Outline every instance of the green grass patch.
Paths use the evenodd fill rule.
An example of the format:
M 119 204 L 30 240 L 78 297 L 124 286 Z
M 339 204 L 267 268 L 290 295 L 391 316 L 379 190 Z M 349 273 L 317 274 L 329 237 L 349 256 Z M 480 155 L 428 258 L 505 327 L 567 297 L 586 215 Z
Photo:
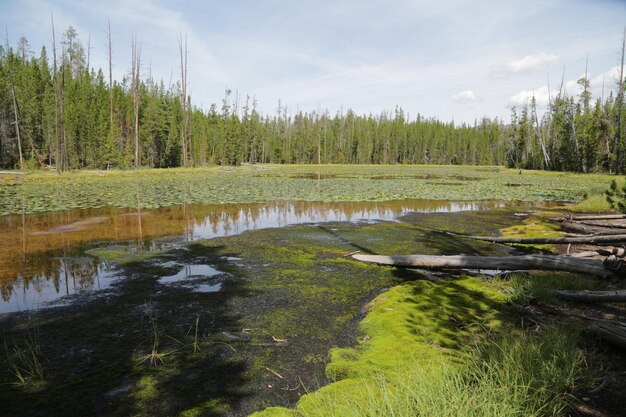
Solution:
M 513 274 L 510 279 L 510 285 L 515 301 L 522 303 L 526 303 L 532 299 L 537 299 L 550 304 L 563 304 L 554 295 L 554 291 L 559 290 L 570 290 L 574 291 L 591 290 L 599 290 L 602 286 L 598 279 L 566 273 L 544 272 L 534 272 L 531 274 Z
M 502 322 L 506 315 L 506 296 L 492 288 L 491 284 L 471 278 L 463 278 L 445 282 L 412 282 L 397 286 L 373 300 L 368 306 L 369 312 L 360 325 L 360 345 L 353 348 L 331 350 L 327 373 L 337 381 L 303 397 L 295 410 L 276 407 L 254 414 L 255 417 L 282 416 L 554 416 L 564 415 L 572 400 L 571 394 L 579 381 L 584 367 L 584 355 L 576 345 L 577 333 L 565 327 L 548 327 L 538 333 L 516 330 Z
M 610 212 L 614 211 L 613 209 L 606 199 L 606 195 L 602 194 L 594 194 L 589 196 L 575 205 L 568 206 L 567 209 L 576 212 L 590 213 L 597 212 Z

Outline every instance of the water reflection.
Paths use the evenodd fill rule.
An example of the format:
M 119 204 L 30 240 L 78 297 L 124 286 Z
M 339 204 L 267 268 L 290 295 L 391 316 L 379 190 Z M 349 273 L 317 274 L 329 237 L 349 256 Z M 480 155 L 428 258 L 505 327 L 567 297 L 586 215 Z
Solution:
M 79 293 L 90 290 L 101 290 L 109 287 L 116 277 L 114 269 L 109 265 L 99 259 L 88 257 L 81 257 L 69 258 L 52 258 L 43 264 L 47 267 L 41 273 L 27 276 L 18 275 L 15 279 L 0 285 L 0 294 L 2 298 L 0 305 L 0 313 L 36 309 L 45 304 L 65 296 Z
M 458 202 L 427 200 L 404 200 L 387 202 L 336 202 L 332 203 L 283 201 L 259 204 L 197 205 L 174 206 L 150 210 L 108 208 L 100 209 L 72 210 L 31 215 L 0 216 L 0 291 L 3 300 L 0 304 L 0 312 L 30 309 L 64 295 L 95 288 L 103 288 L 111 284 L 113 274 L 96 259 L 82 257 L 82 245 L 109 244 L 115 242 L 141 250 L 160 248 L 168 244 L 154 238 L 166 236 L 175 236 L 186 241 L 233 235 L 249 230 L 298 224 L 340 221 L 359 221 L 390 220 L 409 212 L 453 212 L 511 206 L 517 203 L 496 201 Z

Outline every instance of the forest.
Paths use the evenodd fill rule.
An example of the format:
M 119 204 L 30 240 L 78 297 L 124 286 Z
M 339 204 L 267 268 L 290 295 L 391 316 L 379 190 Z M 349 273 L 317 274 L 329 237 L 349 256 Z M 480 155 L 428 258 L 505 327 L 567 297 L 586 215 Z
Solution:
M 327 111 L 293 113 L 279 102 L 274 114 L 262 114 L 255 99 L 226 90 L 220 103 L 211 105 L 208 110 L 194 106 L 188 93 L 186 41 L 180 41 L 180 81 L 166 86 L 163 81 L 141 76 L 141 51 L 133 40 L 132 70 L 121 81 L 113 80 L 111 68 L 111 45 L 109 36 L 109 70 L 91 68 L 89 55 L 72 26 L 61 35 L 59 46 L 53 38 L 52 58 L 44 45 L 37 56 L 24 36 L 13 46 L 0 47 L 0 168 L 67 170 L 222 165 L 238 165 L 242 163 L 329 164 L 438 164 L 505 165 L 516 168 L 587 172 L 626 173 L 626 142 L 624 120 L 623 48 L 618 93 L 598 98 L 592 98 L 588 76 L 578 79 L 580 94 L 569 97 L 563 88 L 551 99 L 546 112 L 539 118 L 535 98 L 522 108 L 513 108 L 510 122 L 486 117 L 469 124 L 458 124 L 420 116 L 410 119 L 401 107 L 375 114 L 361 115 L 349 110 L 331 114 Z

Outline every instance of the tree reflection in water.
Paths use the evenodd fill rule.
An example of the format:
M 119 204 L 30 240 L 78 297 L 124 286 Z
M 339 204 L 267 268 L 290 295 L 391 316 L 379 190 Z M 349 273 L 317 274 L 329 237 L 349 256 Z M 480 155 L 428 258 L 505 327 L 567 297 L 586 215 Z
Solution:
M 164 244 L 153 239 L 170 235 L 184 242 L 238 234 L 255 229 L 286 226 L 295 224 L 351 221 L 389 221 L 409 212 L 451 212 L 487 209 L 516 205 L 516 202 L 490 201 L 468 201 L 460 202 L 429 200 L 401 200 L 381 202 L 304 202 L 282 201 L 252 204 L 190 205 L 173 206 L 149 210 L 110 208 L 98 209 L 72 210 L 31 215 L 0 216 L 0 292 L 3 301 L 0 305 L 0 313 L 35 308 L 44 302 L 81 291 L 109 287 L 115 274 L 98 259 L 83 256 L 84 245 L 109 245 L 114 242 L 139 251 L 161 249 Z

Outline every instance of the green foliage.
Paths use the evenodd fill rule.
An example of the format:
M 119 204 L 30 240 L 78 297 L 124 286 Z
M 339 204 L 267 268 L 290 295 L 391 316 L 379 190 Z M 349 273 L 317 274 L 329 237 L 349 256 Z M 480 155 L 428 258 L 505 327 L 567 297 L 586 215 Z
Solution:
M 275 115 L 259 115 L 256 101 L 247 98 L 241 111 L 241 102 L 231 102 L 231 90 L 227 90 L 220 109 L 213 103 L 207 112 L 190 104 L 189 159 L 195 167 L 209 164 L 238 165 L 242 163 L 409 164 L 435 164 L 506 165 L 519 169 L 542 169 L 584 172 L 626 172 L 626 129 L 620 127 L 624 124 L 622 95 L 592 101 L 589 78 L 583 77 L 578 81 L 581 91 L 577 98 L 560 94 L 551 101 L 547 114 L 539 120 L 534 99 L 527 105 L 513 111 L 510 125 L 505 125 L 501 120 L 484 118 L 471 125 L 448 123 L 419 115 L 411 121 L 400 107 L 377 114 L 359 115 L 350 110 L 332 115 L 327 111 L 290 114 L 280 102 Z M 13 168 L 18 164 L 20 151 L 25 159 L 35 161 L 42 167 L 59 165 L 62 169 L 134 167 L 134 124 L 132 91 L 127 79 L 107 85 L 102 71 L 86 67 L 85 51 L 74 28 L 69 27 L 63 36 L 64 52 L 55 75 L 45 48 L 35 58 L 25 38 L 21 38 L 16 49 L 10 47 L 0 58 L 0 127 L 0 168 Z M 139 83 L 140 162 L 149 167 L 176 167 L 182 165 L 183 112 L 178 83 L 166 89 L 162 82 L 146 79 Z M 11 92 L 14 87 L 22 141 L 18 143 Z M 109 93 L 113 96 L 112 109 L 109 104 Z M 55 124 L 55 109 L 60 120 Z
M 606 199 L 609 204 L 611 208 L 616 209 L 623 213 L 626 213 L 626 183 L 623 184 L 621 188 L 618 188 L 618 183 L 613 179 L 610 184 L 610 188 L 605 191 Z
M 227 90 L 220 110 L 214 103 L 207 112 L 190 105 L 189 158 L 196 167 L 209 164 L 236 165 L 243 163 L 269 163 L 430 164 L 503 164 L 506 150 L 504 140 L 506 128 L 499 120 L 484 119 L 473 125 L 457 125 L 419 116 L 410 121 L 401 108 L 375 115 L 358 115 L 351 111 L 331 115 L 328 111 L 290 114 L 285 106 L 280 105 L 275 115 L 260 115 L 256 101 L 247 99 L 241 112 L 239 103 L 231 103 L 231 91 Z M 42 167 L 59 165 L 64 170 L 87 168 L 93 169 L 128 168 L 134 166 L 134 131 L 132 90 L 127 79 L 107 85 L 102 71 L 86 67 L 85 51 L 74 28 L 69 27 L 63 36 L 64 53 L 57 64 L 57 74 L 49 63 L 46 50 L 42 49 L 39 57 L 33 56 L 24 37 L 16 50 L 10 47 L 0 58 L 0 125 L 6 127 L 0 131 L 0 168 L 13 168 L 18 164 L 20 149 L 25 159 L 38 161 Z M 140 162 L 149 167 L 177 167 L 182 165 L 182 143 L 183 113 L 178 84 L 166 89 L 162 83 L 147 79 L 141 81 L 139 114 L 140 138 Z M 15 87 L 22 141 L 18 144 L 9 89 Z M 108 100 L 111 93 L 113 98 L 111 107 Z
M 528 169 L 540 169 L 582 172 L 613 172 L 622 173 L 626 171 L 626 131 L 619 127 L 624 124 L 624 102 L 622 93 L 614 98 L 611 94 L 603 100 L 598 98 L 593 105 L 589 79 L 585 76 L 578 80 L 580 91 L 579 97 L 568 97 L 561 92 L 551 102 L 546 113 L 540 121 L 537 116 L 535 99 L 519 110 L 513 109 L 510 127 L 508 131 L 507 158 L 507 166 Z M 625 81 L 622 88 L 626 86 Z

